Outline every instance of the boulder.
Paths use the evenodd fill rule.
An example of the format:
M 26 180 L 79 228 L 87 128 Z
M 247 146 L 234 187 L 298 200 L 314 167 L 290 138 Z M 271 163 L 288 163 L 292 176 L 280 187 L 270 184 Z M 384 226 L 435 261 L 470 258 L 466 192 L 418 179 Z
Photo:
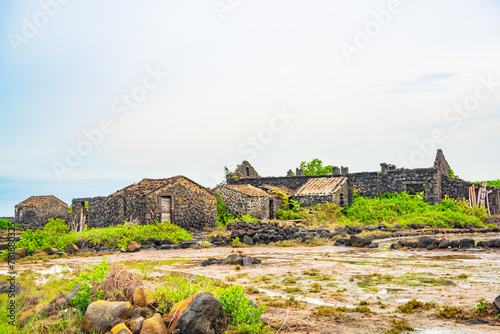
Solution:
M 432 244 L 437 243 L 437 240 L 434 239 L 428 236 L 422 236 L 424 237 L 420 237 L 418 241 L 418 248 L 427 248 L 428 246 Z
M 243 258 L 243 266 L 246 267 L 252 267 L 254 263 L 254 259 L 252 258 L 253 257 L 247 256 Z
M 124 323 L 120 323 L 111 329 L 111 333 L 116 334 L 132 334 L 132 333 L 129 329 Z
M 130 329 L 133 334 L 140 334 L 143 322 L 145 321 L 145 318 L 137 314 L 134 314 L 131 319 L 127 320 L 125 323 L 129 329 Z
M 44 252 L 48 255 L 52 255 L 60 251 L 56 248 L 46 248 L 42 251 Z
M 500 295 L 496 297 L 493 303 L 493 304 L 499 313 L 500 311 Z
M 74 254 L 74 253 L 78 252 L 79 247 L 74 244 L 69 244 L 66 249 L 66 253 L 70 254 Z
M 0 294 L 14 294 L 16 295 L 20 293 L 22 289 L 20 283 L 13 281 L 1 281 L 0 284 Z
M 202 249 L 202 247 L 198 244 L 197 243 L 190 246 L 192 247 L 189 248 L 196 249 Z
M 218 299 L 209 293 L 205 292 L 198 292 L 187 299 L 178 303 L 174 306 L 169 314 L 164 317 L 165 323 L 170 324 L 168 329 L 169 333 L 176 331 L 183 333 L 212 334 L 219 334 L 226 328 L 227 322 L 225 313 Z
M 19 318 L 19 327 L 22 327 L 26 325 L 29 321 L 35 317 L 41 318 L 46 316 L 53 312 L 55 310 L 54 309 L 53 305 L 47 303 L 43 303 L 29 309 L 22 314 Z
M 449 247 L 450 246 L 450 242 L 447 238 L 443 238 L 439 240 L 438 247 L 440 249 L 445 249 Z
M 144 321 L 141 329 L 140 334 L 168 334 L 167 329 L 165 324 L 160 314 L 156 313 L 152 316 L 152 317 L 145 320 Z
M 457 240 L 453 240 L 451 241 L 450 242 L 450 248 L 458 248 L 459 246 L 459 241 Z
M 182 241 L 181 242 L 181 248 L 183 249 L 190 248 L 194 243 L 195 245 L 195 242 L 190 240 L 184 240 Z
M 26 249 L 22 248 L 20 248 L 15 251 L 15 257 L 16 259 L 20 259 L 25 257 L 27 256 L 27 252 Z
M 65 295 L 65 298 L 68 304 L 71 305 L 71 299 L 75 297 L 77 294 L 80 288 L 80 284 L 77 284 L 70 292 Z
M 133 314 L 133 309 L 131 304 L 127 302 L 112 302 L 100 300 L 90 304 L 85 313 L 84 318 L 82 321 L 82 330 L 89 333 L 94 331 L 98 333 L 105 333 L 115 326 L 111 325 L 118 320 L 118 322 L 128 320 Z
M 155 287 L 147 286 L 149 287 L 143 286 L 139 286 L 134 289 L 132 300 L 134 305 L 140 307 L 146 307 L 150 305 L 152 305 L 156 302 L 156 298 L 153 295 L 156 291 Z
M 364 237 L 356 235 L 351 235 L 350 240 L 351 246 L 356 247 L 366 247 L 370 245 L 372 241 L 369 237 Z
M 475 242 L 474 240 L 469 238 L 465 238 L 465 239 L 460 240 L 459 244 L 459 248 L 464 249 L 473 248 L 475 246 Z
M 134 241 L 131 241 L 127 246 L 126 251 L 129 252 L 135 252 L 139 251 L 141 246 L 140 246 L 138 242 Z
M 243 264 L 243 260 L 241 256 L 237 254 L 233 253 L 234 254 L 230 254 L 222 263 L 224 265 L 228 264 L 241 265 Z
M 253 240 L 250 236 L 246 235 L 245 235 L 242 240 L 243 243 L 248 245 L 253 246 L 254 244 Z

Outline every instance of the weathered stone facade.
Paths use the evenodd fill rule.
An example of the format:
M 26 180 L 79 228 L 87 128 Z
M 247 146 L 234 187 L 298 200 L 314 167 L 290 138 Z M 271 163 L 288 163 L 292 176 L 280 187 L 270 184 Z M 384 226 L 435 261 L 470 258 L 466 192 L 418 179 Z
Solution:
M 237 216 L 248 214 L 255 218 L 264 219 L 271 219 L 276 217 L 277 210 L 279 210 L 281 205 L 281 198 L 267 193 L 263 190 L 247 185 L 240 186 L 220 185 L 213 190 L 220 195 L 222 200 L 226 205 L 227 210 L 234 215 Z
M 213 192 L 182 176 L 159 180 L 145 179 L 138 183 L 123 189 L 107 197 L 99 197 L 88 199 L 88 227 L 107 227 L 113 225 L 122 224 L 125 220 L 144 224 L 168 220 L 181 227 L 191 230 L 201 230 L 206 227 L 212 228 L 216 226 L 217 211 L 216 196 Z M 161 206 L 168 200 L 167 208 Z M 74 214 L 78 214 L 78 210 L 73 210 Z
M 54 196 L 50 195 L 51 196 L 32 196 L 24 201 L 15 206 L 15 223 L 27 228 L 34 230 L 43 228 L 50 218 L 59 218 L 65 220 L 69 219 L 68 209 L 68 205 Z
M 380 172 L 367 172 L 349 173 L 347 167 L 340 168 L 334 167 L 331 175 L 311 176 L 292 176 L 289 170 L 286 177 L 227 178 L 227 184 L 236 185 L 249 184 L 259 188 L 265 185 L 281 186 L 289 188 L 295 191 L 306 184 L 311 179 L 325 179 L 345 176 L 348 180 L 347 190 L 342 189 L 342 197 L 347 192 L 347 203 L 353 203 L 353 189 L 361 195 L 372 198 L 387 193 L 399 193 L 405 191 L 411 194 L 423 191 L 427 202 L 433 204 L 440 203 L 445 196 L 457 199 L 468 199 L 468 188 L 473 184 L 457 178 L 450 180 L 450 167 L 443 154 L 442 150 L 438 150 L 433 167 L 412 169 L 398 168 L 394 165 L 382 163 Z M 488 197 L 491 214 L 500 214 L 500 189 L 496 187 L 487 187 L 491 192 Z M 307 196 L 307 198 L 296 198 L 303 202 L 305 206 L 328 202 L 336 202 L 325 196 Z
M 233 172 L 228 174 L 227 177 L 238 178 L 256 178 L 260 177 L 256 170 L 254 168 L 248 161 L 244 160 L 241 164 L 237 166 L 236 170 Z

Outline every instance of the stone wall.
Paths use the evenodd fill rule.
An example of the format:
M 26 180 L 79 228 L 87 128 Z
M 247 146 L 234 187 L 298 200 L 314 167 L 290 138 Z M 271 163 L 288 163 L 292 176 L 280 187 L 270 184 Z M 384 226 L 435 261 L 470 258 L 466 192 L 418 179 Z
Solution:
M 263 196 L 259 197 L 247 195 L 238 191 L 233 190 L 223 186 L 220 186 L 215 189 L 215 192 L 219 193 L 222 200 L 226 205 L 227 210 L 234 215 L 237 216 L 248 214 L 255 218 L 264 219 L 272 219 L 276 217 L 277 210 L 279 210 L 281 205 L 281 199 L 276 196 Z
M 370 172 L 352 173 L 347 175 L 349 182 L 360 195 L 371 198 L 379 196 L 385 193 L 400 193 L 405 191 L 411 194 L 424 191 L 426 198 L 429 203 L 437 203 L 441 200 L 440 191 L 440 185 L 436 169 L 434 168 L 422 168 L 420 169 L 404 169 L 388 170 L 384 173 L 378 172 Z
M 235 176 L 239 178 L 257 178 L 260 176 L 254 168 L 248 161 L 244 160 L 241 164 L 237 166 L 236 170 L 232 173 L 230 173 L 226 176 L 229 178 L 233 178 L 233 176 Z
M 183 228 L 191 230 L 201 230 L 206 227 L 212 228 L 216 226 L 217 212 L 216 197 L 214 193 L 184 178 L 180 178 L 173 183 L 144 196 L 125 196 L 121 195 L 105 197 L 99 197 L 89 200 L 88 227 L 106 227 L 121 224 L 125 221 L 136 222 L 142 224 L 149 224 L 155 222 L 161 221 L 161 212 L 160 201 L 162 196 L 170 196 L 172 200 L 171 211 L 171 222 Z
M 42 229 L 51 218 L 58 218 L 66 221 L 71 218 L 68 212 L 68 206 L 64 204 L 55 198 L 49 198 L 36 206 L 21 207 L 16 210 L 16 214 L 15 223 L 19 225 L 33 230 Z M 22 212 L 21 218 L 19 218 L 19 212 Z

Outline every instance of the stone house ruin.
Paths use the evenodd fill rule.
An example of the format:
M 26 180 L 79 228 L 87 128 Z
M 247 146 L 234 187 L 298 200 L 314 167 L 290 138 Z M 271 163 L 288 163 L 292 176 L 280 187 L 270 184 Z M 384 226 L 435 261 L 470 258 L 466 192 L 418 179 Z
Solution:
M 280 197 L 248 184 L 236 185 L 229 185 L 223 184 L 216 187 L 213 191 L 219 194 L 222 200 L 226 205 L 227 211 L 237 216 L 248 214 L 255 218 L 264 219 L 270 219 L 275 218 L 277 212 L 280 208 L 281 204 L 281 199 Z
M 129 221 L 144 224 L 169 221 L 183 228 L 191 230 L 201 230 L 205 228 L 212 228 L 216 226 L 217 212 L 216 195 L 210 190 L 183 176 L 177 176 L 172 178 L 162 179 L 144 179 L 137 183 L 133 184 L 106 197 L 99 197 L 73 200 L 73 220 L 75 225 L 81 225 L 84 218 L 87 227 L 106 227 L 121 224 L 125 221 Z M 88 210 L 84 210 L 84 202 L 88 202 Z
M 346 177 L 332 177 L 330 178 L 312 178 L 308 180 L 294 192 L 292 198 L 306 207 L 316 204 L 334 203 L 338 206 L 342 207 L 346 206 L 349 195 L 349 189 L 348 182 Z
M 32 229 L 39 229 L 43 228 L 50 218 L 59 218 L 65 220 L 69 219 L 68 209 L 68 205 L 59 199 L 52 195 L 47 196 L 32 196 L 15 206 L 15 222 L 20 225 Z
M 272 187 L 284 187 L 295 192 L 291 198 L 300 200 L 305 207 L 315 204 L 330 202 L 337 203 L 341 206 L 353 202 L 353 190 L 363 196 L 372 198 L 387 193 L 400 193 L 405 191 L 411 194 L 423 192 L 427 202 L 431 204 L 440 203 L 446 196 L 456 199 L 469 199 L 469 189 L 473 184 L 458 178 L 450 179 L 450 167 L 443 154 L 442 150 L 438 150 L 433 166 L 428 168 L 418 168 L 414 169 L 398 168 L 392 164 L 380 163 L 381 171 L 349 173 L 348 167 L 333 167 L 331 175 L 322 175 L 306 176 L 298 169 L 295 176 L 289 169 L 287 176 L 275 177 L 254 177 L 239 173 L 237 177 L 227 177 L 227 185 L 240 185 L 247 184 L 259 188 Z M 487 197 L 491 214 L 500 214 L 500 188 L 491 186 L 487 188 L 488 193 Z M 338 195 L 332 194 L 332 199 L 321 195 L 321 184 L 331 190 L 337 182 L 345 182 L 337 189 Z M 248 167 L 249 163 L 245 162 L 238 167 L 240 171 L 242 166 Z M 334 179 L 342 179 L 347 181 L 334 181 Z

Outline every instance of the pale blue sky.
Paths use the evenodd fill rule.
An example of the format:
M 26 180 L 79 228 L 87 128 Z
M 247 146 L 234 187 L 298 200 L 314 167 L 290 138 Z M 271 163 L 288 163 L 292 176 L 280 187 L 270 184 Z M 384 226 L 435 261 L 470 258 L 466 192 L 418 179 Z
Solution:
M 31 195 L 52 194 L 69 203 L 73 197 L 107 195 L 145 177 L 166 177 L 183 174 L 206 186 L 215 186 L 217 174 L 227 165 L 248 159 L 262 175 L 284 175 L 303 161 L 318 157 L 328 164 L 349 166 L 351 171 L 378 171 L 380 161 L 407 167 L 432 166 L 436 147 L 442 148 L 455 173 L 467 180 L 499 179 L 500 104 L 500 2 L 491 0 L 467 1 L 401 1 L 386 24 L 377 23 L 373 14 L 391 9 L 395 1 L 273 0 L 244 0 L 223 12 L 217 11 L 227 0 L 182 0 L 119 1 L 73 0 L 54 8 L 55 0 L 16 0 L 2 2 L 0 14 L 0 130 L 3 139 L 0 148 L 0 216 L 13 214 L 15 205 Z M 149 73 L 157 68 L 168 73 L 125 118 L 114 112 L 124 94 L 129 95 L 146 79 L 149 84 L 155 83 Z M 69 151 L 86 148 L 84 131 L 96 129 L 103 120 L 110 120 L 112 129 L 90 147 L 89 153 L 71 166 L 66 163 Z M 342 51 L 341 45 L 360 46 L 357 30 L 376 29 L 380 31 L 369 30 L 367 46 L 358 47 L 348 62 Z M 276 119 L 276 109 L 294 115 L 285 122 Z M 467 103 L 471 111 L 453 112 L 454 105 Z M 445 140 L 432 140 L 432 131 L 441 130 Z M 55 172 L 54 165 L 67 167 L 62 175 Z M 477 106 L 472 105 L 478 90 L 481 97 Z M 483 80 L 494 82 L 485 88 Z M 50 4 L 45 11 L 40 4 Z

